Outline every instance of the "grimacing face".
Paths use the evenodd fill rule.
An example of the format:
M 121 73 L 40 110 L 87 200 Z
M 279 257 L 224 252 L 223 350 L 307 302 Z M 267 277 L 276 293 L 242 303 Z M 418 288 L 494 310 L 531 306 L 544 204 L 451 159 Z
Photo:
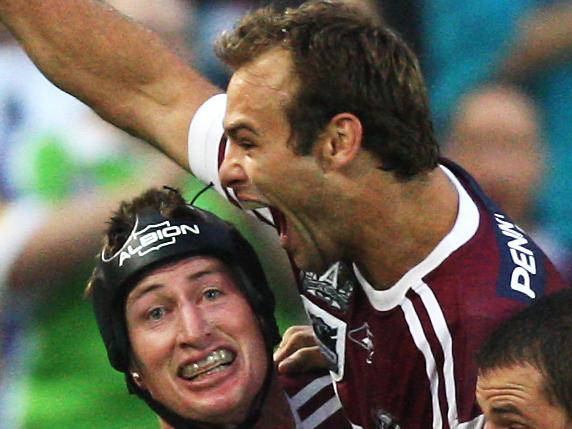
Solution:
M 293 136 L 285 111 L 296 88 L 296 83 L 292 76 L 292 61 L 288 52 L 282 49 L 273 49 L 237 70 L 230 81 L 227 92 L 228 98 L 224 125 L 230 144 L 219 173 L 224 186 L 231 187 L 245 206 L 270 206 L 279 210 L 285 217 L 280 226 L 280 238 L 282 247 L 288 250 L 300 268 L 313 271 L 322 271 L 337 258 L 332 234 L 334 230 L 330 219 L 325 218 L 331 213 L 324 206 L 329 188 L 326 184 L 326 176 L 316 153 L 302 156 L 295 153 L 291 140 Z
M 565 412 L 559 405 L 551 403 L 547 398 L 543 385 L 544 381 L 543 376 L 536 368 L 528 364 L 493 369 L 479 374 L 477 382 L 476 395 L 478 403 L 486 418 L 485 429 L 572 429 L 572 423 L 568 420 Z
M 142 279 L 128 295 L 126 303 L 126 322 L 134 362 L 132 370 L 140 373 L 139 387 L 147 390 L 153 398 L 185 418 L 220 424 L 241 422 L 246 417 L 253 400 L 263 383 L 267 369 L 267 358 L 264 339 L 258 321 L 246 299 L 239 290 L 230 269 L 219 259 L 208 256 L 194 256 L 155 269 Z

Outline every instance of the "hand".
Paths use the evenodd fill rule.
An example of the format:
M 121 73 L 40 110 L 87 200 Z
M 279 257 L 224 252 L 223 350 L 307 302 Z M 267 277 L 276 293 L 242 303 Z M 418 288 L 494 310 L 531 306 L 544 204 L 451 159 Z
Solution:
M 301 325 L 303 326 L 292 326 L 285 331 L 282 341 L 279 345 L 274 354 L 274 360 L 277 365 L 278 372 L 282 374 L 293 374 L 328 369 L 328 365 L 326 360 L 319 348 L 318 343 L 311 326 Z

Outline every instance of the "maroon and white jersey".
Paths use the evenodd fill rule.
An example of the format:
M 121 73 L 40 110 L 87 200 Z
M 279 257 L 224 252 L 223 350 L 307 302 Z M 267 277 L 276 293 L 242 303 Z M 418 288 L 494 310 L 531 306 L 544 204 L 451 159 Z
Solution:
M 351 426 L 345 417 L 339 400 L 335 393 L 330 375 L 326 372 L 322 373 L 312 373 L 293 376 L 279 375 L 280 382 L 284 389 L 295 420 L 297 429 L 351 429 Z
M 489 200 L 466 171 L 444 159 L 440 167 L 456 187 L 459 197 L 458 215 L 453 228 L 423 261 L 406 273 L 395 285 L 384 291 L 374 290 L 351 261 L 339 261 L 323 274 L 302 273 L 301 289 L 303 301 L 323 351 L 329 362 L 338 395 L 354 429 L 417 429 L 482 428 L 485 421 L 475 402 L 476 368 L 474 355 L 483 339 L 500 321 L 527 305 L 538 296 L 564 288 L 564 283 L 544 254 L 529 237 Z M 192 171 L 203 180 L 214 183 L 216 188 L 233 201 L 232 193 L 223 189 L 218 178 L 218 168 L 223 159 L 225 141 L 221 139 L 225 97 L 220 95 L 208 101 L 192 120 L 189 141 L 189 157 Z M 257 216 L 271 222 L 270 213 L 257 211 Z

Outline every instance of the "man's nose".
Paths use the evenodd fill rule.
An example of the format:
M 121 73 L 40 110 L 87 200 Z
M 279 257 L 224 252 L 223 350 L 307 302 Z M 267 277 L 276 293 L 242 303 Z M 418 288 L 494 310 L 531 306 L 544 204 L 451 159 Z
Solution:
M 243 165 L 243 157 L 238 148 L 229 141 L 227 145 L 227 149 L 222 163 L 219 169 L 219 176 L 223 186 L 233 188 L 237 187 L 248 182 L 248 178 Z
M 212 327 L 207 315 L 198 306 L 191 303 L 187 303 L 180 307 L 178 322 L 178 326 L 177 341 L 179 345 L 186 347 L 203 348 L 208 344 L 208 340 L 212 332 Z

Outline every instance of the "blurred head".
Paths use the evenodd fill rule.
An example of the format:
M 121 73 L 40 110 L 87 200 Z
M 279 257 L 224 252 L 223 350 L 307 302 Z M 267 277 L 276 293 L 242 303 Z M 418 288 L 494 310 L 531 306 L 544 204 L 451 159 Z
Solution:
M 310 1 L 297 8 L 278 13 L 268 8 L 258 10 L 246 16 L 233 31 L 222 35 L 216 46 L 217 55 L 236 72 L 246 65 L 258 61 L 264 54 L 277 49 L 287 51 L 291 84 L 281 106 L 292 131 L 289 142 L 298 154 L 309 154 L 316 141 L 335 115 L 346 112 L 355 116 L 363 128 L 363 147 L 378 156 L 383 169 L 394 172 L 397 177 L 405 179 L 434 168 L 437 163 L 439 150 L 433 135 L 425 86 L 416 57 L 397 35 L 377 22 L 375 14 L 367 13 L 353 4 L 362 2 Z M 234 78 L 229 85 L 229 95 L 232 89 Z
M 187 428 L 201 426 L 248 423 L 257 418 L 272 376 L 272 349 L 280 338 L 273 314 L 274 300 L 257 257 L 252 248 L 234 227 L 203 210 L 187 205 L 178 192 L 171 190 L 150 190 L 132 201 L 123 203 L 111 220 L 100 260 L 92 276 L 88 290 L 92 298 L 97 321 L 112 366 L 125 374 L 128 387 L 150 405 L 173 428 Z
M 497 85 L 484 87 L 466 96 L 461 103 L 452 123 L 452 128 L 447 147 L 447 155 L 465 167 L 475 178 L 492 199 L 517 222 L 526 223 L 528 215 L 532 210 L 536 194 L 535 190 L 539 187 L 544 165 L 542 142 L 539 133 L 539 118 L 532 101 L 522 92 L 512 87 Z
M 504 322 L 488 336 L 477 355 L 477 364 L 479 368 L 476 392 L 478 402 L 487 420 L 487 428 L 524 427 L 534 429 L 572 429 L 572 290 L 568 289 L 549 296 L 540 298 L 527 308 Z

